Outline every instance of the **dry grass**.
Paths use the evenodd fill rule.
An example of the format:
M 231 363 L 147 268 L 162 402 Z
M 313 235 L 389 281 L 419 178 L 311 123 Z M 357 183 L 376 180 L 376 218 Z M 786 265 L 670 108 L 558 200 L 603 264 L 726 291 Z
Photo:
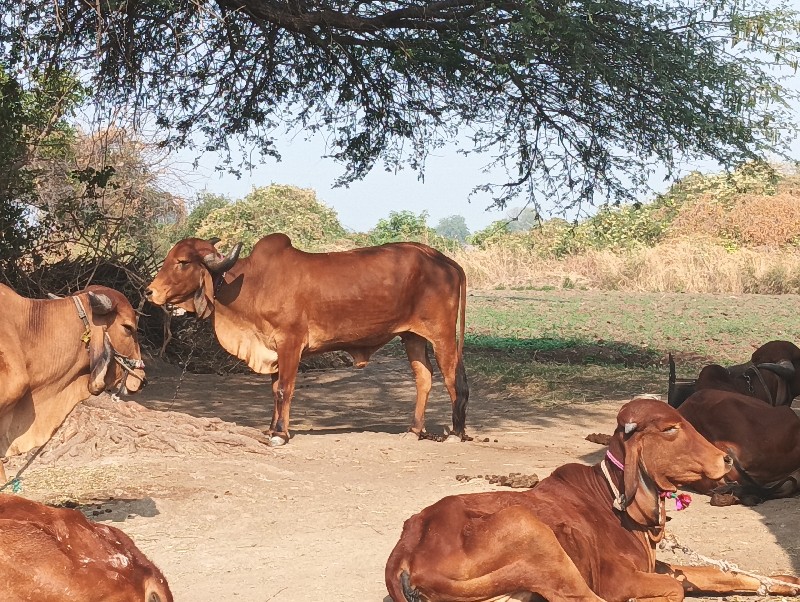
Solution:
M 745 246 L 788 245 L 800 239 L 800 195 L 796 189 L 783 187 L 777 194 L 769 196 L 750 194 L 739 195 L 727 204 L 720 203 L 706 195 L 683 207 L 669 227 L 669 237 L 676 239 L 688 236 L 721 236 Z
M 723 293 L 752 293 L 775 294 L 800 292 L 800 251 L 765 247 L 730 250 L 720 243 L 703 239 L 682 239 L 652 247 L 617 253 L 606 251 L 589 251 L 559 260 L 539 258 L 533 251 L 497 247 L 457 252 L 454 257 L 465 269 L 471 287 L 481 289 L 506 288 L 581 288 L 649 292 Z

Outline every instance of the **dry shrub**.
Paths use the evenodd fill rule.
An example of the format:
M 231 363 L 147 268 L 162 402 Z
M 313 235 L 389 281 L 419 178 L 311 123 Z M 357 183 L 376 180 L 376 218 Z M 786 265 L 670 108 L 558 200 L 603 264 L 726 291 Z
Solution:
M 454 256 L 466 270 L 470 288 L 534 288 L 546 286 L 563 287 L 565 282 L 571 287 L 650 292 L 727 293 L 751 293 L 776 294 L 800 292 L 800 252 L 790 249 L 762 248 L 731 250 L 713 240 L 697 238 L 669 242 L 650 248 L 641 248 L 617 253 L 606 250 L 585 252 L 558 260 L 540 258 L 534 252 L 517 249 L 511 251 L 496 247 L 486 250 L 461 251 Z
M 684 205 L 669 227 L 667 234 L 669 238 L 675 239 L 694 236 L 704 236 L 721 237 L 745 246 L 784 245 L 790 244 L 800 239 L 800 193 L 793 187 L 786 186 L 774 195 L 768 196 L 749 194 L 738 195 L 723 204 L 709 195 L 705 195 L 694 202 Z
M 482 289 L 501 288 L 532 288 L 551 287 L 560 288 L 567 282 L 576 287 L 585 287 L 590 284 L 581 274 L 570 269 L 565 262 L 554 259 L 542 259 L 532 249 L 506 247 L 498 245 L 483 249 L 474 248 L 456 251 L 450 255 L 465 269 L 468 285 L 472 288 Z

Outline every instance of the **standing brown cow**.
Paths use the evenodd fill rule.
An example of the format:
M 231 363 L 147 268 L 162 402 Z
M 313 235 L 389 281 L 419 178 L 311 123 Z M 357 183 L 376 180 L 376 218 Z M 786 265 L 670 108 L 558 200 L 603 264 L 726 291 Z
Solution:
M 0 285 L 0 432 L 0 456 L 24 453 L 45 443 L 77 404 L 91 394 L 96 395 L 108 390 L 133 393 L 139 390 L 145 378 L 137 334 L 137 315 L 124 295 L 108 287 L 93 286 L 74 296 L 50 300 L 36 300 L 22 297 L 6 286 Z M 0 464 L 0 480 L 5 481 L 5 472 Z
M 452 403 L 453 434 L 465 439 L 465 419 L 469 393 L 463 359 L 466 278 L 463 270 L 456 262 L 428 246 L 414 243 L 396 243 L 332 253 L 307 253 L 294 248 L 286 234 L 272 234 L 258 241 L 249 257 L 238 259 L 241 243 L 225 258 L 214 248 L 219 239 L 205 240 L 192 237 L 179 242 L 169 251 L 158 273 L 145 294 L 156 305 L 172 305 L 211 319 L 220 344 L 232 354 L 245 361 L 256 373 L 271 374 L 274 404 L 270 433 L 273 446 L 289 441 L 290 409 L 300 357 L 335 350 L 347 351 L 354 359 L 357 367 L 364 367 L 373 353 L 399 334 L 402 339 L 416 380 L 417 398 L 411 431 L 425 438 L 424 414 L 432 382 L 432 367 L 427 351 L 427 340 L 431 343 Z
M 632 599 L 673 602 L 680 602 L 686 592 L 729 593 L 756 593 L 762 585 L 757 579 L 708 567 L 672 566 L 655 561 L 656 544 L 665 536 L 665 497 L 675 493 L 677 487 L 705 478 L 719 479 L 730 467 L 724 454 L 705 440 L 671 406 L 653 399 L 635 399 L 621 408 L 606 457 L 593 467 L 573 463 L 559 467 L 533 490 L 522 492 L 495 492 L 448 496 L 405 521 L 400 539 L 387 561 L 385 576 L 387 588 L 394 602 L 533 601 L 542 597 L 550 601 L 624 602 Z M 800 579 L 788 576 L 780 578 L 798 586 L 773 586 L 771 593 L 796 596 L 800 590 Z
M 173 598 L 163 574 L 135 545 L 125 533 L 115 527 L 89 522 L 79 511 L 50 507 L 13 495 L 0 495 L 0 601 L 9 602 L 172 602 Z

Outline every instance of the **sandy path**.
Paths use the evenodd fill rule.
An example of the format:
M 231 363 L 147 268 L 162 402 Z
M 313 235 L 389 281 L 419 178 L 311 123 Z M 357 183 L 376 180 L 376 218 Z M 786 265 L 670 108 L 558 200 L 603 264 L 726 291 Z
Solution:
M 419 441 L 403 432 L 411 421 L 413 385 L 405 362 L 384 356 L 363 370 L 346 369 L 302 375 L 292 415 L 295 436 L 289 445 L 263 454 L 231 453 L 221 454 L 139 453 L 87 461 L 74 457 L 36 464 L 27 473 L 24 495 L 46 501 L 62 496 L 99 502 L 83 509 L 97 520 L 112 521 L 131 535 L 141 548 L 164 570 L 178 601 L 296 602 L 310 600 L 381 602 L 386 596 L 383 567 L 407 517 L 447 494 L 499 489 L 484 480 L 458 481 L 456 475 L 531 473 L 544 477 L 556 466 L 570 461 L 597 462 L 603 449 L 583 439 L 589 432 L 611 432 L 621 400 L 540 410 L 524 399 L 506 398 L 474 388 L 468 419 L 470 432 L 477 440 L 468 444 Z M 772 501 L 757 508 L 710 508 L 705 497 L 697 496 L 689 511 L 671 514 L 670 530 L 700 552 L 730 560 L 752 570 L 800 572 L 800 499 Z M 214 416 L 261 427 L 269 421 L 264 380 L 254 376 L 188 375 L 173 402 L 177 375 L 169 370 L 151 372 L 153 383 L 138 400 L 151 408 L 180 410 L 197 416 Z M 428 430 L 439 431 L 448 421 L 449 406 L 438 382 L 429 409 Z

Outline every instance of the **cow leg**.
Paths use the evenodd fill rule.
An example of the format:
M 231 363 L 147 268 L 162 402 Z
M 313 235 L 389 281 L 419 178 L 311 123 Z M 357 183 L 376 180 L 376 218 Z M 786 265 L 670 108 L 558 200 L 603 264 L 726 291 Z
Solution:
M 273 397 L 273 413 L 268 434 L 272 436 L 276 429 L 280 410 L 280 398 L 281 400 L 279 374 L 280 373 L 276 372 L 271 375 L 271 386 Z
M 453 526 L 462 527 L 448 535 L 457 541 L 443 541 L 444 531 L 403 561 L 390 557 L 386 576 L 388 589 L 395 602 L 402 602 L 407 598 L 400 592 L 404 585 L 406 590 L 422 594 L 422 599 L 432 602 L 459 600 L 487 600 L 515 594 L 514 600 L 526 600 L 525 592 L 536 593 L 551 602 L 602 602 L 600 598 L 593 592 L 550 528 L 535 516 L 531 510 L 522 506 L 509 506 L 484 519 L 471 520 L 471 528 L 464 528 L 464 514 L 453 516 Z
M 679 582 L 687 593 L 696 594 L 716 594 L 727 595 L 757 593 L 761 590 L 762 584 L 758 579 L 738 573 L 730 572 L 725 572 L 715 567 L 687 566 L 676 566 L 658 562 L 656 570 L 671 576 Z M 774 578 L 781 581 L 786 581 L 796 585 L 773 585 L 769 587 L 769 594 L 785 596 L 797 596 L 800 592 L 800 578 L 789 576 L 775 576 Z
M 427 350 L 427 340 L 419 335 L 409 332 L 401 336 L 405 349 L 416 382 L 416 402 L 413 422 L 410 430 L 421 438 L 426 438 L 425 427 L 425 411 L 430 391 L 432 387 L 432 366 Z
M 607 584 L 605 589 L 609 589 L 614 593 L 604 593 L 611 602 L 625 602 L 634 599 L 638 602 L 682 602 L 685 595 L 684 587 L 670 575 L 652 573 L 629 569 L 620 566 L 604 579 Z
M 459 356 L 456 342 L 450 337 L 442 337 L 438 340 L 433 342 L 435 356 L 444 380 L 444 382 L 451 399 L 453 430 L 453 434 L 460 437 L 462 441 L 471 440 L 465 433 L 466 412 L 469 396 L 469 391 L 467 379 L 462 357 Z
M 278 370 L 277 378 L 273 380 L 273 394 L 277 411 L 274 415 L 270 434 L 270 444 L 274 446 L 282 445 L 288 442 L 290 437 L 289 433 L 290 411 L 291 403 L 295 387 L 297 372 L 301 355 L 301 348 L 296 345 L 285 343 L 278 346 Z

